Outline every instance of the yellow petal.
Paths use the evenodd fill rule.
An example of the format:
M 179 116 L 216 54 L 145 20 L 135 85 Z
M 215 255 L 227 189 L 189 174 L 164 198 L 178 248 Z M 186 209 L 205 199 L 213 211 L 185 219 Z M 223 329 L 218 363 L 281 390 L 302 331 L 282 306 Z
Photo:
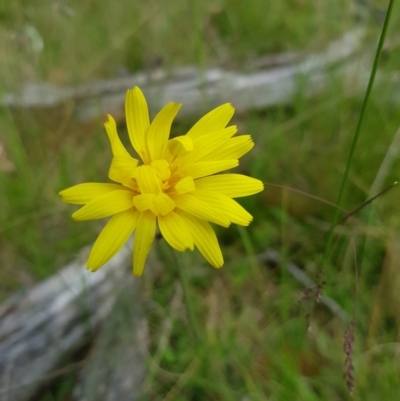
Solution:
M 160 159 L 162 160 L 155 160 L 151 162 L 151 166 L 155 169 L 157 176 L 163 181 L 165 181 L 169 179 L 171 175 L 171 172 L 169 164 L 166 160 Z
M 161 215 L 162 216 L 166 215 L 172 211 L 176 206 L 174 201 L 167 194 L 163 193 L 157 194 L 141 194 L 134 196 L 133 201 L 134 205 L 140 212 L 144 212 L 150 210 L 157 216 Z
M 171 212 L 175 207 L 175 203 L 171 198 L 171 197 L 164 193 L 160 193 L 156 195 L 155 194 L 154 203 L 154 210 L 153 208 L 154 213 L 158 216 L 159 215 L 164 216 Z
M 192 138 L 191 138 L 186 135 L 181 135 L 183 136 L 178 136 L 169 140 L 168 144 L 169 144 L 173 150 L 175 145 L 177 147 L 179 151 L 191 152 L 193 149 L 193 142 Z
M 197 179 L 195 182 L 196 189 L 200 190 L 215 191 L 230 197 L 233 198 L 248 196 L 260 192 L 264 189 L 264 184 L 260 180 L 240 174 L 221 174 Z
M 225 127 L 231 119 L 234 113 L 234 109 L 232 105 L 228 103 L 226 103 L 214 109 L 208 113 L 197 122 L 189 131 L 187 135 L 193 139 L 195 139 L 207 134 L 217 131 Z
M 71 187 L 61 191 L 59 194 L 64 202 L 72 204 L 85 204 L 89 202 L 93 199 L 109 192 L 122 189 L 122 186 L 120 185 L 108 183 L 83 183 Z
M 218 268 L 222 266 L 224 262 L 220 247 L 219 246 L 217 238 L 214 231 L 208 222 L 202 220 L 183 212 L 180 212 L 179 215 L 184 221 L 188 227 L 193 238 L 195 246 L 196 246 L 203 256 L 213 267 Z
M 133 274 L 136 276 L 141 276 L 145 265 L 145 262 L 150 251 L 152 244 L 154 240 L 156 224 L 156 216 L 152 212 L 148 211 L 140 214 L 137 224 L 136 232 L 134 241 L 133 258 Z
M 224 160 L 225 159 L 231 160 L 232 159 L 238 159 L 248 152 L 253 148 L 254 144 L 250 135 L 242 135 L 237 137 L 229 139 L 221 148 L 215 150 L 204 157 L 200 161 Z
M 182 169 L 182 174 L 185 176 L 190 176 L 194 179 L 214 174 L 232 168 L 237 167 L 239 163 L 238 160 L 217 160 L 213 161 L 203 161 L 192 164 L 187 166 Z
M 147 193 L 156 194 L 161 192 L 161 183 L 158 177 L 154 168 L 148 165 L 143 165 L 136 168 L 136 172 L 135 174 L 137 183 L 139 187 L 141 193 Z
M 133 200 L 132 202 L 133 193 L 129 190 L 116 190 L 97 197 L 93 199 L 84 206 L 72 214 L 72 218 L 77 221 L 99 219 L 110 216 L 129 209 L 133 207 Z
M 184 220 L 175 212 L 172 212 L 167 215 L 158 217 L 158 224 L 162 235 L 169 245 L 179 251 L 184 251 L 187 249 L 194 250 L 194 244 L 192 236 L 188 227 Z
M 214 208 L 203 201 L 189 194 L 183 194 L 179 195 L 173 196 L 173 200 L 174 200 L 178 208 L 199 218 L 205 220 L 218 224 L 227 228 L 230 224 L 229 219 L 224 215 L 220 213 L 215 211 Z
M 132 89 L 127 91 L 125 105 L 125 111 L 128 131 L 131 143 L 138 154 L 142 159 L 144 163 L 148 162 L 146 135 L 150 125 L 148 108 L 146 100 L 142 92 L 137 86 Z
M 231 126 L 209 134 L 204 135 L 196 139 L 193 144 L 194 150 L 188 156 L 186 160 L 185 158 L 185 163 L 193 163 L 201 159 L 210 153 L 224 146 L 224 145 L 237 131 L 237 126 Z
M 228 218 L 230 222 L 240 225 L 244 226 L 248 226 L 253 219 L 251 215 L 239 204 L 235 201 L 227 196 L 221 194 L 216 192 L 196 190 L 192 194 L 195 198 L 209 205 L 215 213 Z
M 133 178 L 135 174 L 135 170 L 139 161 L 135 159 L 129 156 L 130 157 L 114 157 L 112 160 L 108 175 L 111 180 L 121 183 L 123 183 Z
M 104 227 L 91 250 L 87 263 L 87 268 L 92 271 L 96 271 L 115 255 L 120 250 L 134 230 L 136 226 L 139 215 L 138 211 L 131 210 L 115 214 Z
M 113 155 L 116 157 L 121 157 L 130 158 L 131 156 L 122 143 L 118 135 L 115 121 L 111 115 L 108 115 L 108 121 L 104 124 L 110 143 Z
M 168 141 L 169 136 L 172 123 L 181 106 L 182 105 L 171 102 L 165 106 L 161 109 L 152 122 L 148 131 L 147 138 L 147 142 L 151 161 L 152 160 L 161 159 L 164 148 Z
M 133 197 L 133 203 L 136 208 L 141 212 L 154 209 L 155 203 L 155 194 L 151 194 L 147 193 L 149 194 L 140 194 Z
M 191 192 L 195 190 L 196 189 L 194 180 L 193 179 L 191 176 L 188 176 L 179 181 L 175 186 L 175 191 L 179 194 L 181 194 Z
M 170 164 L 174 160 L 179 156 L 185 155 L 193 150 L 193 142 L 191 138 L 186 135 L 182 136 L 179 136 L 169 140 L 163 150 L 162 159 L 167 160 Z

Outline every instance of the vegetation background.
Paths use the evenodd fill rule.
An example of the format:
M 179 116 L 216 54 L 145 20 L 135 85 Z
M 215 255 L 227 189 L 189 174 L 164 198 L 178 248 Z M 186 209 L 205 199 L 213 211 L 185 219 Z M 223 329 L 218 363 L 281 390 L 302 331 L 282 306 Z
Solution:
M 155 273 L 148 265 L 143 279 L 149 301 L 149 354 L 159 356 L 157 368 L 152 368 L 143 389 L 143 400 L 343 400 L 352 399 L 346 381 L 354 384 L 354 400 L 394 400 L 400 398 L 400 267 L 400 221 L 399 188 L 395 187 L 336 228 L 334 248 L 324 270 L 321 266 L 335 209 L 306 195 L 314 195 L 332 202 L 336 200 L 364 96 L 347 91 L 349 85 L 334 74 L 324 93 L 310 99 L 305 96 L 307 82 L 300 83 L 293 103 L 250 112 L 234 117 L 241 133 L 251 133 L 257 146 L 241 163 L 241 171 L 266 181 L 266 191 L 242 202 L 255 218 L 249 229 L 232 228 L 217 230 L 227 264 L 219 271 L 212 270 L 196 253 L 186 256 L 191 269 L 191 288 L 199 321 L 203 322 L 207 345 L 196 344 L 183 314 L 170 312 L 178 278 L 174 263 Z M 194 65 L 201 69 L 216 66 L 239 71 L 249 60 L 268 54 L 295 51 L 306 53 L 324 49 L 328 43 L 359 25 L 368 29 L 364 49 L 374 51 L 381 29 L 388 1 L 310 0 L 176 0 L 172 1 L 108 0 L 0 1 L 0 91 L 15 94 L 24 83 L 42 81 L 63 87 L 158 67 L 170 71 L 179 66 Z M 101 119 L 84 125 L 74 122 L 72 109 L 50 112 L 0 108 L 0 300 L 55 273 L 84 246 L 92 243 L 104 222 L 75 223 L 70 219 L 71 207 L 61 204 L 57 191 L 83 181 L 101 181 L 106 177 L 111 155 Z M 373 88 L 342 204 L 343 209 L 353 211 L 367 199 L 385 158 L 390 156 L 391 166 L 380 179 L 386 187 L 400 178 L 400 146 L 393 141 L 400 126 L 398 87 L 400 52 L 400 5 L 396 2 L 379 68 L 383 78 Z M 284 268 L 259 265 L 252 256 L 268 249 L 277 250 L 284 262 L 292 261 L 321 287 L 307 292 Z M 40 401 L 68 401 L 77 371 L 58 380 L 43 396 Z M 355 324 L 345 322 L 316 302 L 319 288 L 346 311 Z M 160 348 L 160 326 L 165 318 L 172 317 L 172 329 Z M 184 132 L 199 116 L 178 121 L 172 133 Z M 355 372 L 352 378 L 343 343 L 352 349 Z M 301 194 L 268 184 L 278 184 L 305 192 Z M 354 328 L 355 342 L 347 330 Z

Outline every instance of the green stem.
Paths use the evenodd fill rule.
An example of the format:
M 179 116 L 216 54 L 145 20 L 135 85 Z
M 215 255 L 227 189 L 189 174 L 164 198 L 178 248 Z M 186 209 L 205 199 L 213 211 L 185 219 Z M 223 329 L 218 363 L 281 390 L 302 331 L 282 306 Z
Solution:
M 331 251 L 334 235 L 334 229 L 338 222 L 339 218 L 339 214 L 345 186 L 348 180 L 349 171 L 352 163 L 355 150 L 360 133 L 365 113 L 377 71 L 380 57 L 389 24 L 390 19 L 392 12 L 394 0 L 390 0 L 381 33 L 373 64 L 371 73 L 362 106 L 354 137 L 351 146 L 344 174 L 342 180 L 336 204 L 337 208 L 335 212 L 332 224 L 329 232 L 327 244 L 323 258 L 322 267 L 324 267 L 329 257 Z
M 263 285 L 263 278 L 257 258 L 255 256 L 256 253 L 252 244 L 251 239 L 246 229 L 242 226 L 238 225 L 237 228 L 243 244 L 245 250 L 249 265 L 253 275 L 255 281 L 255 285 L 257 288 L 260 296 L 264 295 L 265 289 Z
M 194 335 L 199 342 L 203 342 L 203 337 L 198 323 L 194 311 L 193 299 L 190 294 L 189 283 L 186 268 L 187 270 L 187 266 L 183 263 L 182 257 L 183 256 L 173 249 L 174 256 L 176 260 L 178 266 L 180 278 L 181 283 L 187 308 L 190 325 Z
M 398 184 L 397 180 L 383 190 L 371 198 L 369 199 L 359 206 L 354 210 L 345 215 L 342 219 L 340 219 L 338 223 L 346 223 L 349 218 L 356 214 L 362 209 L 371 203 L 379 197 L 383 195 L 387 192 L 392 188 Z

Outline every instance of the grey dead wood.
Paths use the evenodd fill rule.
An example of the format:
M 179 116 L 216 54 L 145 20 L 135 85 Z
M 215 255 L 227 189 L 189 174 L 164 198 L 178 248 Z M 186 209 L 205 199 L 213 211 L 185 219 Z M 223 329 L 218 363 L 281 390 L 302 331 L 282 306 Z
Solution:
M 69 102 L 73 102 L 77 119 L 82 122 L 93 120 L 106 114 L 119 115 L 123 112 L 126 89 L 139 85 L 145 93 L 151 110 L 158 110 L 169 101 L 183 102 L 179 117 L 196 114 L 225 102 L 233 102 L 237 111 L 242 112 L 282 104 L 292 104 L 300 84 L 305 88 L 305 96 L 310 97 L 322 92 L 331 81 L 332 72 L 336 71 L 345 81 L 350 94 L 361 93 L 366 85 L 370 68 L 370 55 L 363 45 L 366 31 L 360 27 L 349 32 L 339 39 L 331 42 L 324 50 L 309 55 L 304 52 L 270 55 L 249 62 L 244 68 L 244 72 L 238 72 L 217 68 L 213 68 L 200 71 L 194 67 L 183 67 L 169 73 L 161 69 L 146 71 L 125 77 L 91 82 L 74 87 L 57 87 L 47 83 L 32 83 L 23 85 L 18 93 L 6 94 L 0 98 L 0 105 L 16 108 L 53 108 Z
M 101 330 L 95 342 L 74 390 L 73 401 L 96 401 L 100 400 L 107 401 L 136 401 L 140 395 L 140 389 L 145 377 L 147 348 L 147 323 L 142 314 L 139 287 L 140 279 L 131 277 L 126 281 L 130 283 L 118 295 L 113 309 L 102 325 Z
M 109 313 L 115 303 L 117 294 L 127 285 L 131 285 L 129 279 L 131 275 L 131 250 L 127 246 L 101 269 L 94 274 L 85 270 L 86 257 L 82 257 L 60 270 L 57 274 L 30 289 L 16 295 L 0 306 L 0 401 L 25 401 L 50 379 L 55 370 L 61 367 L 60 363 L 65 356 L 92 340 L 97 332 L 99 325 Z M 140 302 L 140 297 L 135 298 L 136 304 Z

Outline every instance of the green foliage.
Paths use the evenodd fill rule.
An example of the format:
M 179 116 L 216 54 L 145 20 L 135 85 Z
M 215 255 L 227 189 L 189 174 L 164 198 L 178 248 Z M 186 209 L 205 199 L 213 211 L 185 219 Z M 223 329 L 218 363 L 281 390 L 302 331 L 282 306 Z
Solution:
M 255 217 L 249 229 L 217 229 L 227 263 L 219 272 L 209 268 L 196 253 L 186 255 L 195 312 L 205 339 L 200 345 L 191 333 L 183 299 L 179 296 L 178 271 L 161 245 L 158 252 L 166 267 L 160 272 L 145 271 L 151 355 L 159 365 L 151 367 L 143 391 L 143 400 L 342 400 L 351 399 L 342 376 L 344 359 L 343 336 L 349 326 L 316 301 L 316 293 L 304 297 L 302 285 L 282 267 L 259 265 L 252 255 L 272 248 L 279 252 L 284 262 L 293 261 L 312 279 L 323 286 L 324 294 L 335 300 L 356 322 L 356 341 L 353 345 L 355 372 L 354 400 L 398 399 L 399 362 L 396 358 L 400 324 L 398 313 L 400 228 L 398 191 L 396 187 L 337 228 L 333 250 L 324 274 L 320 270 L 334 208 L 309 194 L 335 203 L 362 103 L 360 96 L 349 96 L 346 83 L 333 73 L 325 93 L 311 99 L 306 97 L 307 82 L 300 82 L 294 103 L 236 117 L 241 132 L 252 133 L 256 146 L 241 165 L 241 170 L 267 182 L 264 193 L 240 201 Z M 21 83 L 42 80 L 63 86 L 159 66 L 167 69 L 188 64 L 204 67 L 220 65 L 240 68 L 247 59 L 268 53 L 295 50 L 316 51 L 355 25 L 349 12 L 353 2 L 338 0 L 247 1 L 222 0 L 158 2 L 73 0 L 69 1 L 0 1 L 0 42 L 5 52 L 0 60 L 1 90 L 16 93 Z M 83 246 L 92 243 L 103 222 L 74 223 L 71 219 L 71 207 L 60 204 L 57 191 L 82 181 L 102 181 L 106 177 L 111 154 L 100 120 L 84 126 L 75 123 L 70 105 L 53 112 L 5 110 L 0 111 L 0 158 L 7 158 L 13 167 L 6 169 L 0 159 L 0 262 L 0 299 L 57 271 Z M 396 152 L 382 183 L 387 186 L 399 178 L 400 161 L 397 148 L 388 152 L 400 123 L 398 91 L 391 79 L 381 79 L 372 92 L 341 207 L 350 212 L 365 201 L 385 157 L 392 151 Z M 392 28 L 380 65 L 384 77 L 397 70 L 400 55 L 396 31 Z M 67 400 L 74 377 L 69 376 L 55 384 L 43 400 Z M 379 17 L 370 19 L 370 36 L 374 41 L 380 33 Z M 174 132 L 181 133 L 194 122 L 183 120 L 175 125 Z M 168 318 L 173 323 L 168 335 L 161 329 Z M 376 1 L 378 17 L 388 1 Z M 392 27 L 399 23 L 399 6 L 394 11 Z M 172 299 L 178 299 L 178 308 L 171 310 Z

